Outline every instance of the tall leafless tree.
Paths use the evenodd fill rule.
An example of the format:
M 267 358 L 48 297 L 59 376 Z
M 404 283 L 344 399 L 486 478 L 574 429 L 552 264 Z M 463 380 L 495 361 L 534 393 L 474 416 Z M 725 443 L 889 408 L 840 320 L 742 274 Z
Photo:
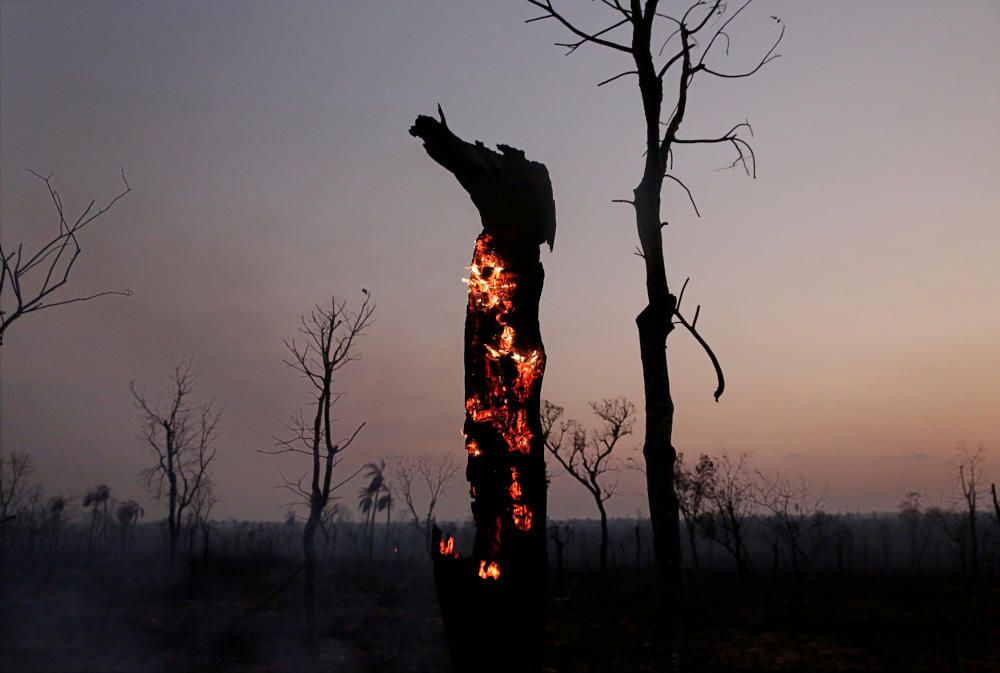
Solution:
M 617 471 L 619 467 L 612 454 L 621 439 L 632 432 L 635 416 L 635 404 L 623 397 L 606 398 L 598 402 L 591 402 L 591 407 L 599 422 L 599 426 L 589 433 L 573 420 L 560 421 L 565 409 L 543 399 L 541 418 L 545 447 L 563 469 L 586 489 L 594 500 L 600 515 L 601 532 L 600 553 L 600 567 L 602 578 L 607 580 L 608 562 L 608 519 L 605 502 L 615 494 L 618 482 L 609 483 L 601 479 L 609 471 Z
M 339 438 L 334 426 L 333 409 L 343 394 L 334 390 L 335 375 L 346 365 L 359 359 L 355 342 L 373 322 L 375 306 L 367 290 L 362 290 L 364 297 L 357 311 L 350 310 L 346 302 L 331 298 L 329 305 L 316 305 L 308 316 L 301 316 L 299 331 L 303 338 L 302 343 L 294 340 L 284 342 L 291 358 L 284 362 L 309 382 L 314 400 L 310 405 L 310 417 L 308 421 L 300 410 L 286 426 L 289 436 L 278 440 L 278 448 L 263 453 L 278 454 L 290 453 L 306 455 L 311 467 L 296 481 L 285 480 L 283 486 L 298 496 L 310 509 L 303 531 L 305 628 L 304 636 L 306 643 L 315 643 L 317 636 L 316 597 L 316 559 L 315 536 L 333 491 L 360 473 L 361 469 L 337 484 L 332 482 L 335 469 L 341 461 L 340 455 L 347 449 L 365 426 L 364 421 Z
M 143 422 L 142 438 L 152 451 L 155 463 L 140 473 L 156 499 L 166 498 L 168 509 L 167 513 L 169 556 L 171 560 L 175 558 L 186 512 L 208 483 L 210 467 L 216 456 L 215 442 L 221 414 L 213 399 L 201 405 L 192 403 L 195 381 L 191 361 L 184 361 L 174 365 L 166 396 L 154 402 L 132 382 L 129 386 Z
M 123 170 L 121 176 L 125 188 L 104 206 L 96 209 L 94 199 L 74 218 L 65 212 L 61 196 L 52 183 L 53 173 L 45 176 L 29 170 L 29 172 L 44 183 L 58 216 L 58 231 L 33 253 L 25 251 L 23 242 L 6 249 L 0 241 L 0 346 L 7 330 L 15 321 L 29 314 L 67 304 L 86 301 L 109 295 L 132 296 L 132 290 L 106 291 L 67 298 L 59 298 L 58 293 L 68 282 L 73 269 L 82 251 L 78 237 L 85 227 L 111 210 L 131 189 Z
M 582 27 L 554 7 L 553 0 L 526 0 L 543 12 L 529 21 L 552 19 L 573 35 L 570 41 L 558 44 L 572 53 L 585 44 L 600 46 L 628 56 L 633 62 L 623 71 L 600 82 L 599 87 L 629 77 L 637 77 L 645 120 L 643 174 L 632 199 L 618 200 L 633 206 L 640 244 L 637 253 L 645 264 L 647 305 L 637 317 L 645 396 L 645 434 L 643 451 L 647 465 L 647 485 L 659 582 L 659 607 L 656 623 L 656 652 L 664 670 L 678 666 L 676 643 L 681 601 L 679 511 L 674 485 L 675 450 L 672 444 L 674 407 L 667 364 L 666 341 L 676 324 L 685 327 L 705 350 L 715 369 L 718 383 L 714 395 L 717 401 L 725 389 L 723 373 L 715 354 L 696 329 L 698 309 L 690 320 L 680 312 L 684 286 L 676 296 L 669 288 L 662 236 L 661 195 L 665 179 L 681 187 L 694 205 L 690 190 L 672 171 L 675 152 L 685 145 L 728 145 L 736 152 L 731 167 L 741 167 L 749 176 L 756 173 L 756 155 L 742 134 L 752 132 L 749 122 L 738 123 L 717 137 L 684 138 L 679 133 L 688 110 L 689 91 L 696 77 L 731 79 L 749 77 L 778 56 L 776 52 L 785 28 L 776 17 L 780 30 L 774 42 L 759 60 L 743 71 L 727 72 L 713 64 L 716 58 L 729 51 L 731 24 L 753 1 L 735 4 L 718 1 L 698 0 L 678 14 L 656 0 L 602 0 L 615 19 L 596 30 Z M 664 117 L 664 87 L 674 91 L 673 110 Z
M 431 530 L 435 509 L 439 500 L 448 490 L 460 466 L 449 452 L 436 457 L 424 456 L 413 458 L 404 457 L 395 462 L 391 474 L 393 486 L 411 516 L 414 528 L 421 533 L 429 552 L 431 549 Z

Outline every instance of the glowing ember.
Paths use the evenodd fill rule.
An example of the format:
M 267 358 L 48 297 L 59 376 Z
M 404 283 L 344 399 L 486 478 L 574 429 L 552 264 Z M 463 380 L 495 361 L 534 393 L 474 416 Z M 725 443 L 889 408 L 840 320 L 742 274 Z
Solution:
M 515 325 L 519 325 L 514 303 L 518 290 L 518 277 L 493 248 L 494 240 L 490 234 L 483 233 L 478 239 L 466 282 L 468 286 L 468 324 L 472 335 L 469 347 L 472 356 L 470 368 L 472 385 L 467 388 L 466 408 L 468 422 L 487 424 L 504 443 L 495 442 L 493 432 L 482 428 L 473 432 L 466 426 L 465 446 L 470 459 L 482 457 L 483 465 L 499 477 L 495 470 L 510 467 L 511 478 L 498 494 L 504 499 L 495 510 L 493 503 L 494 492 L 490 489 L 489 524 L 484 524 L 490 539 L 489 546 L 476 553 L 494 559 L 501 559 L 501 537 L 513 531 L 524 533 L 532 530 L 533 514 L 525 500 L 530 499 L 533 482 L 520 483 L 518 468 L 510 463 L 520 461 L 519 455 L 530 455 L 535 437 L 529 425 L 529 408 L 544 370 L 545 358 L 533 336 L 520 335 Z M 498 561 L 482 560 L 478 575 L 485 580 L 499 578 L 500 571 Z M 492 454 L 506 446 L 508 456 Z M 474 499 L 478 491 L 474 484 L 470 490 Z
M 498 564 L 492 561 L 488 562 L 483 559 L 480 563 L 479 572 L 479 576 L 483 579 L 487 579 L 498 580 L 500 576 L 500 569 Z
M 513 520 L 514 524 L 517 529 L 525 532 L 530 530 L 532 522 L 532 513 L 525 504 L 515 504 L 513 508 Z
M 484 343 L 482 347 L 487 355 L 486 378 L 489 382 L 488 400 L 473 396 L 466 400 L 466 408 L 473 422 L 490 422 L 503 437 L 512 452 L 529 453 L 532 436 L 524 406 L 530 395 L 532 387 L 542 374 L 543 358 L 537 350 L 525 351 L 517 348 L 517 334 L 507 320 L 513 308 L 512 300 L 516 285 L 516 275 L 506 271 L 500 257 L 490 249 L 492 237 L 485 233 L 477 241 L 469 278 L 464 280 L 469 286 L 470 310 L 478 310 L 491 315 L 502 328 L 494 344 Z M 514 362 L 516 375 L 512 381 L 504 371 L 503 362 L 506 358 Z
M 459 557 L 459 553 L 455 548 L 455 541 L 453 536 L 450 536 L 446 539 L 439 540 L 439 549 L 440 555 L 444 557 L 457 558 Z
M 512 481 L 509 490 L 509 495 L 515 501 L 521 498 L 523 494 L 518 480 L 518 473 L 516 468 L 511 468 Z

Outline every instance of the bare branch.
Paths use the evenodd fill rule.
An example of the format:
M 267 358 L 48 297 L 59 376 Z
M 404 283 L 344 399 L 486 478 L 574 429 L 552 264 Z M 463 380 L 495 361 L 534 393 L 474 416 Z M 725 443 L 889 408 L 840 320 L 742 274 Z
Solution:
M 599 37 L 633 20 L 627 16 L 620 21 L 608 27 L 593 33 L 589 33 L 580 29 L 555 10 L 550 0 L 526 0 L 531 4 L 545 11 L 545 15 L 529 20 L 529 22 L 551 17 L 556 19 L 572 33 L 581 39 L 576 42 L 566 43 L 557 43 L 557 46 L 564 46 L 569 48 L 568 54 L 573 52 L 582 45 L 589 42 L 620 51 L 631 54 L 632 48 L 603 38 Z
M 713 394 L 716 402 L 718 402 L 725 389 L 725 381 L 723 372 L 720 363 L 711 347 L 700 334 L 696 328 L 697 317 L 700 310 L 700 304 L 696 310 L 695 318 L 689 323 L 679 311 L 675 311 L 675 315 L 680 323 L 688 330 L 705 351 L 709 358 L 715 371 L 717 379 L 717 386 Z

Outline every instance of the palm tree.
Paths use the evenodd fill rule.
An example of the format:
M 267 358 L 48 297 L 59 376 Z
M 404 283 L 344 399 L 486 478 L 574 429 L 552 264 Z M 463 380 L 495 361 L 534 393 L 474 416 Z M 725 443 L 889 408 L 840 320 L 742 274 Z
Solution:
M 385 510 L 386 514 L 385 549 L 385 557 L 388 558 L 390 543 L 391 511 L 393 504 L 393 500 L 390 487 L 387 483 L 383 483 L 383 489 L 384 493 L 379 498 L 377 504 L 377 511 Z
M 134 536 L 134 530 L 138 520 L 144 513 L 143 509 L 140 504 L 133 500 L 128 500 L 119 503 L 116 509 L 116 515 L 118 522 L 121 539 L 120 540 L 121 551 L 124 553 L 128 546 L 129 539 Z
M 359 508 L 366 517 L 366 532 L 369 544 L 369 561 L 373 560 L 375 517 L 378 511 L 388 506 L 388 502 L 380 499 L 383 491 L 387 491 L 385 476 L 385 461 L 381 459 L 376 463 L 368 463 L 363 468 L 366 476 L 370 479 L 369 484 L 359 490 Z
M 94 541 L 95 530 L 97 529 L 98 521 L 98 511 L 100 510 L 102 514 L 101 519 L 101 528 L 103 536 L 104 523 L 108 515 L 108 507 L 110 499 L 110 489 L 106 484 L 101 484 L 86 493 L 83 502 L 83 508 L 92 507 L 91 523 L 88 544 L 88 550 L 92 550 Z

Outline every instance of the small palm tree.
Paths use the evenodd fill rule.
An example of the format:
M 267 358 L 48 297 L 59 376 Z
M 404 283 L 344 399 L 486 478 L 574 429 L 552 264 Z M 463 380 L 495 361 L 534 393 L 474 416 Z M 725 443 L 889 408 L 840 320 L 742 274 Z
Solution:
M 390 543 L 391 510 L 394 503 L 390 488 L 387 483 L 383 483 L 383 493 L 379 498 L 377 502 L 377 511 L 386 511 L 385 553 L 385 557 L 388 558 Z
M 108 508 L 110 501 L 110 489 L 106 484 L 101 484 L 86 493 L 83 502 L 83 508 L 92 507 L 91 524 L 88 542 L 88 550 L 92 550 L 96 531 L 100 520 L 101 533 L 103 534 L 104 527 L 108 514 Z
M 134 530 L 138 520 L 144 513 L 143 509 L 140 504 L 133 500 L 129 500 L 119 503 L 116 509 L 116 516 L 119 526 L 121 551 L 125 552 L 129 541 L 134 535 Z
M 369 484 L 359 490 L 358 496 L 359 500 L 358 505 L 362 513 L 366 515 L 366 532 L 369 544 L 369 561 L 373 560 L 375 515 L 388 504 L 380 504 L 380 497 L 383 491 L 387 491 L 385 476 L 385 461 L 381 459 L 376 463 L 369 463 L 364 466 L 365 475 L 370 479 Z

